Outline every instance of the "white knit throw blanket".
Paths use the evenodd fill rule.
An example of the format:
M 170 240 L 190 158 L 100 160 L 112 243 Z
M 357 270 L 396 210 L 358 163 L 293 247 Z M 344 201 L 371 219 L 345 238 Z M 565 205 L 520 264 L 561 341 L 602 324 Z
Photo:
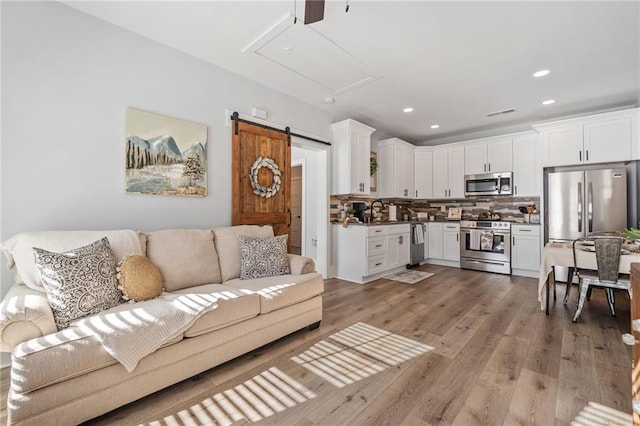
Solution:
M 71 324 L 86 332 L 95 335 L 106 351 L 124 366 L 127 371 L 131 372 L 142 358 L 155 351 L 165 343 L 185 331 L 202 315 L 218 306 L 216 297 L 212 294 L 186 294 L 182 295 L 163 293 L 159 298 L 133 304 L 126 303 L 92 316 L 81 319 Z

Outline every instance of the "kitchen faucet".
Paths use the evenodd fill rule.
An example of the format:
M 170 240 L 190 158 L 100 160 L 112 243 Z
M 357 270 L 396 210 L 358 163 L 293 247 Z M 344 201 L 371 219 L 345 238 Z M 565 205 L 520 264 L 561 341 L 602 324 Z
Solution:
M 370 222 L 373 222 L 373 208 L 375 203 L 379 203 L 380 205 L 381 210 L 384 210 L 384 204 L 382 200 L 381 199 L 377 199 L 373 201 L 372 201 L 370 205 Z

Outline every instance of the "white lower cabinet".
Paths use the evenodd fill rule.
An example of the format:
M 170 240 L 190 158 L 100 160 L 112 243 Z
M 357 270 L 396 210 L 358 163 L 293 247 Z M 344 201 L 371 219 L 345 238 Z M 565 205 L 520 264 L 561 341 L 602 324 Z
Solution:
M 410 236 L 409 227 L 404 227 L 403 225 L 402 229 L 398 229 L 394 231 L 389 231 L 389 235 L 387 237 L 387 243 L 386 266 L 389 269 L 406 265 L 410 262 Z
M 428 243 L 429 259 L 444 259 L 443 250 L 443 233 L 444 223 L 428 223 L 428 230 L 429 236 Z
M 459 223 L 429 223 L 429 238 L 428 240 L 429 260 L 446 260 L 455 262 L 459 262 L 460 257 L 459 228 Z
M 365 283 L 379 278 L 381 273 L 407 265 L 410 260 L 410 224 L 400 224 L 398 225 L 383 225 L 369 226 L 351 225 L 345 228 L 339 225 L 333 225 L 333 233 L 336 273 L 336 277 L 359 283 Z
M 540 225 L 529 225 L 513 224 L 512 229 L 511 266 L 513 275 L 520 275 L 536 277 L 539 271 L 541 258 Z
M 443 256 L 444 260 L 448 260 L 458 262 L 460 261 L 460 253 L 459 230 L 459 224 L 454 224 L 448 223 L 444 225 L 443 236 Z

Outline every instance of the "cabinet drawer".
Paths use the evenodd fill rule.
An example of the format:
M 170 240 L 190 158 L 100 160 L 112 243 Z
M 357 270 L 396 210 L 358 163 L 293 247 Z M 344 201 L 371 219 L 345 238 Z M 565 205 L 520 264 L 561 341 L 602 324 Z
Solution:
M 367 256 L 369 257 L 377 255 L 385 255 L 387 248 L 387 241 L 386 237 L 382 236 L 383 237 L 371 237 L 367 239 Z
M 367 275 L 372 275 L 376 273 L 384 271 L 386 269 L 385 254 L 377 256 L 369 257 L 367 260 Z
M 395 225 L 387 226 L 387 233 L 388 235 L 395 234 L 399 234 L 406 233 L 410 232 L 410 225 L 408 224 L 398 224 L 400 225 Z
M 520 235 L 539 236 L 540 234 L 540 226 L 515 225 L 513 226 L 512 227 L 512 234 L 515 235 Z
M 387 226 L 369 226 L 367 232 L 368 230 L 368 236 L 370 237 L 381 236 L 386 235 L 388 230 Z
M 459 224 L 445 224 L 444 226 L 444 230 L 445 232 L 449 231 L 459 231 Z

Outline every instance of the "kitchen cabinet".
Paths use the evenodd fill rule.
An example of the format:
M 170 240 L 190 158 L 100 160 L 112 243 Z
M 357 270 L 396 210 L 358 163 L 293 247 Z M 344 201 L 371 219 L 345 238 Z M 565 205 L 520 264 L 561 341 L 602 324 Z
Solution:
M 540 189 L 542 177 L 542 170 L 539 159 L 539 140 L 536 132 L 529 132 L 514 136 L 513 143 L 513 173 L 514 181 L 513 196 L 534 196 L 539 197 L 541 193 Z
M 443 259 L 453 261 L 460 262 L 460 248 L 459 223 L 445 223 L 443 231 Z
M 464 146 L 458 145 L 453 147 L 433 149 L 433 198 L 437 199 L 450 198 L 464 198 Z
M 429 259 L 454 261 L 459 263 L 460 255 L 459 232 L 459 223 L 442 223 L 444 222 L 434 223 L 428 223 L 428 245 Z
M 543 157 L 543 166 L 555 166 L 587 164 L 622 161 L 640 158 L 640 152 L 637 147 L 638 141 L 638 109 L 633 109 L 602 114 L 550 123 L 546 123 L 533 126 L 539 131 Z
M 444 253 L 443 249 L 444 247 L 443 238 L 444 236 L 443 231 L 444 227 L 444 223 L 428 223 L 428 232 L 429 236 L 428 243 L 429 258 L 436 259 L 444 259 Z
M 333 225 L 333 235 L 336 271 L 336 277 L 359 283 L 365 283 L 378 278 L 392 270 L 401 268 L 408 264 L 410 259 L 410 224 L 397 224 L 395 225 L 381 225 L 369 226 L 351 225 L 345 228 L 339 225 Z
M 385 261 L 386 268 L 389 269 L 409 264 L 410 260 L 410 230 L 409 226 L 390 227 L 386 240 L 387 244 L 387 249 Z
M 501 137 L 499 138 L 492 138 L 469 142 L 465 146 L 465 158 L 464 160 L 465 174 L 481 174 L 483 173 L 513 171 L 512 156 L 512 141 L 511 137 Z
M 426 149 L 422 147 L 416 147 L 414 153 L 414 178 L 415 198 L 419 198 L 426 199 L 433 198 L 433 152 L 431 148 Z
M 382 140 L 375 143 L 375 147 L 377 152 L 378 168 L 378 197 L 409 198 L 414 198 L 414 146 L 397 138 Z
M 331 124 L 333 133 L 332 156 L 332 168 L 333 178 L 332 195 L 339 195 L 346 194 L 365 195 L 370 194 L 370 165 L 371 145 L 370 138 L 375 129 L 353 120 L 349 119 Z
M 540 225 L 533 225 L 513 224 L 511 230 L 512 234 L 511 261 L 512 274 L 517 275 L 526 275 L 537 276 L 540 266 L 541 256 L 540 229 Z M 520 274 L 517 270 L 533 271 L 533 274 Z

